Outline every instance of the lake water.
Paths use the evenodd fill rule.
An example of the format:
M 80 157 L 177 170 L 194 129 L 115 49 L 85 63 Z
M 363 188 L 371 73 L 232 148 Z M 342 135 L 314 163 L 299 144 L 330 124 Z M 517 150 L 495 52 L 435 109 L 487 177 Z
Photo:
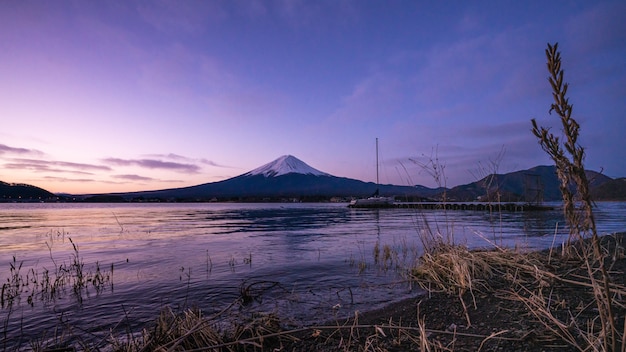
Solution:
M 494 244 L 535 249 L 561 243 L 568 237 L 560 211 L 492 213 L 473 211 L 421 211 L 413 209 L 348 209 L 345 204 L 85 204 L 62 204 L 0 204 L 0 281 L 6 288 L 0 313 L 0 349 L 23 344 L 29 339 L 54 335 L 55 326 L 72 327 L 96 341 L 106 336 L 110 329 L 139 332 L 144 325 L 154 320 L 163 307 L 198 307 L 207 315 L 218 312 L 241 297 L 241 287 L 249 287 L 255 299 L 247 305 L 237 307 L 242 313 L 251 310 L 277 313 L 284 323 L 295 326 L 353 315 L 355 310 L 373 309 L 421 292 L 405 280 L 399 267 L 411 264 L 421 253 L 420 233 L 430 231 L 474 247 L 489 247 Z M 599 231 L 604 234 L 626 230 L 626 202 L 606 202 L 599 203 L 596 214 Z M 90 276 L 99 271 L 108 280 L 97 286 L 90 283 L 74 292 L 71 278 L 53 293 L 43 289 L 45 276 L 50 288 L 55 276 L 66 275 L 78 262 L 82 272 Z M 21 279 L 21 292 L 11 301 L 8 284 Z M 392 252 L 392 260 L 382 261 L 385 246 Z M 382 254 L 376 259 L 375 248 Z

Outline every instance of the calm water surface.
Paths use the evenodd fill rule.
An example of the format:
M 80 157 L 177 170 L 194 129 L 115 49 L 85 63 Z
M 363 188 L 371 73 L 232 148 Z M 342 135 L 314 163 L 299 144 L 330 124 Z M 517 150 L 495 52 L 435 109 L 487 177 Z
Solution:
M 70 288 L 55 293 L 54 299 L 27 299 L 29 288 L 12 304 L 0 309 L 0 336 L 5 347 L 20 344 L 18 336 L 39 337 L 58 326 L 59 322 L 88 331 L 97 339 L 116 326 L 138 332 L 145 323 L 153 321 L 162 307 L 198 306 L 207 315 L 220 311 L 240 297 L 240 287 L 252 284 L 258 299 L 244 308 L 278 313 L 288 324 L 299 325 L 353 314 L 355 310 L 370 309 L 420 293 L 417 289 L 406 283 L 396 265 L 410 264 L 421 252 L 420 232 L 431 231 L 475 247 L 488 247 L 494 244 L 535 249 L 561 243 L 568 234 L 560 211 L 491 214 L 473 211 L 419 211 L 411 209 L 348 209 L 345 204 L 0 204 L 0 283 L 9 283 L 15 272 L 10 265 L 20 266 L 19 276 L 40 278 L 47 269 L 51 276 L 58 266 L 72 264 L 76 253 L 69 239 L 76 245 L 85 272 L 95 272 L 97 263 L 103 272 L 110 273 L 113 264 L 112 281 L 97 292 L 93 287 L 81 293 L 82 303 Z M 600 203 L 595 215 L 602 234 L 626 230 L 626 202 Z M 373 253 L 377 242 L 379 247 L 389 246 L 395 254 L 393 264 L 377 264 Z

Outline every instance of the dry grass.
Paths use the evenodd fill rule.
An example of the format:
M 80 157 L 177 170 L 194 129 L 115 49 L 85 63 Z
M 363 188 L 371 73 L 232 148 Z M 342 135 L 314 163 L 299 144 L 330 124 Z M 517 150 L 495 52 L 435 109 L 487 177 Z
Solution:
M 240 324 L 233 324 L 227 328 L 217 315 L 209 317 L 204 317 L 199 309 L 188 309 L 180 313 L 176 313 L 169 308 L 165 308 L 161 313 L 151 328 L 144 329 L 138 337 L 130 335 L 122 337 L 112 337 L 110 343 L 112 351 L 127 352 L 150 351 L 222 351 L 261 350 L 268 342 L 274 344 L 273 338 L 284 335 L 286 340 L 290 340 L 288 331 L 280 331 L 278 318 L 271 314 L 259 315 Z
M 574 349 L 582 351 L 593 350 L 603 350 L 605 335 L 598 313 L 588 314 L 596 304 L 598 284 L 586 275 L 585 259 L 573 258 L 566 254 L 553 254 L 549 252 L 525 253 L 514 250 L 496 249 L 488 251 L 472 251 L 463 246 L 443 245 L 430 253 L 426 253 L 412 271 L 414 279 L 423 287 L 432 291 L 439 291 L 458 296 L 465 311 L 468 327 L 471 323 L 469 316 L 471 309 L 463 301 L 464 293 L 468 292 L 476 305 L 474 292 L 500 296 L 512 301 L 521 302 L 526 309 L 519 310 L 518 314 L 533 317 L 544 329 L 541 333 L 546 340 L 562 341 Z M 619 309 L 623 313 L 625 309 L 626 289 L 622 284 L 611 283 L 610 288 L 613 295 L 611 302 L 613 310 Z M 623 245 L 617 244 L 611 247 L 607 245 L 600 250 L 607 255 L 607 267 L 618 260 L 623 260 Z M 576 303 L 553 293 L 560 287 L 567 287 L 577 299 Z M 577 248 L 585 248 L 589 245 L 589 241 L 577 243 Z M 614 272 L 616 276 L 624 275 L 624 272 Z M 617 350 L 625 350 L 621 344 Z M 617 330 L 622 336 L 625 332 Z
M 359 323 L 358 313 L 344 324 L 314 326 L 291 330 L 281 330 L 277 328 L 278 321 L 273 317 L 264 317 L 250 321 L 245 328 L 237 327 L 234 335 L 223 331 L 197 312 L 188 310 L 180 314 L 174 314 L 169 308 L 162 312 L 153 329 L 144 331 L 140 340 L 127 341 L 123 344 L 118 339 L 112 346 L 114 351 L 126 352 L 147 351 L 265 351 L 302 350 L 383 352 L 401 346 L 419 346 L 421 351 L 454 351 L 453 346 L 445 346 L 438 342 L 429 340 L 429 336 L 434 333 L 469 336 L 483 340 L 498 338 L 497 334 L 485 336 L 466 334 L 455 332 L 426 329 L 424 319 L 419 319 L 416 326 L 404 326 L 391 320 L 386 324 L 364 325 Z M 300 343 L 304 340 L 315 340 L 315 343 Z
M 554 275 L 544 269 L 545 261 L 537 253 L 524 253 L 519 251 L 499 248 L 492 250 L 470 250 L 465 246 L 440 243 L 438 247 L 431 247 L 431 251 L 424 254 L 411 272 L 412 278 L 423 288 L 429 291 L 440 291 L 458 295 L 464 308 L 468 326 L 471 324 L 466 304 L 462 298 L 467 291 L 472 298 L 473 306 L 476 304 L 474 292 L 477 290 L 481 292 L 493 292 L 492 280 L 494 276 L 516 284 L 531 284 L 541 288 L 549 285 L 548 280 L 554 279 Z

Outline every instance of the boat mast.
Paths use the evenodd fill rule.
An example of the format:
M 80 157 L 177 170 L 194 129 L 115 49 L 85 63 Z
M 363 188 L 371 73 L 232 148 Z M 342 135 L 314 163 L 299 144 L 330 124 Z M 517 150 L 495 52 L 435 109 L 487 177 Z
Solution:
M 376 138 L 376 183 L 378 186 L 379 182 L 379 170 L 378 166 L 379 162 L 378 157 L 378 138 Z

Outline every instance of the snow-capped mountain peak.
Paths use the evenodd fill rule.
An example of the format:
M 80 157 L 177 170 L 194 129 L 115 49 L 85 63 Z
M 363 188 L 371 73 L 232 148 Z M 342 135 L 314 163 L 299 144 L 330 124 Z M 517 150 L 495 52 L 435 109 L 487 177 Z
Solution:
M 318 176 L 331 176 L 328 174 L 320 171 L 308 165 L 294 156 L 288 155 L 284 155 L 273 161 L 249 172 L 243 175 L 246 176 L 263 175 L 266 177 L 274 177 L 294 173 Z

